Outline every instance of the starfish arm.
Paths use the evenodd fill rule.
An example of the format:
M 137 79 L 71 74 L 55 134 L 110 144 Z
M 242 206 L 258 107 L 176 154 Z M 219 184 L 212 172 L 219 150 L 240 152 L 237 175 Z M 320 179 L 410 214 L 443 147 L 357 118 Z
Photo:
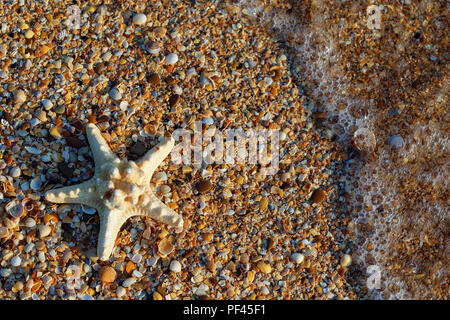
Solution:
M 146 172 L 146 175 L 151 178 L 155 170 L 163 161 L 171 151 L 173 149 L 175 140 L 171 137 L 165 139 L 150 150 L 141 158 L 135 163 Z
M 50 190 L 45 193 L 45 197 L 47 201 L 58 203 L 78 203 L 93 206 L 93 202 L 91 198 L 91 193 L 94 191 L 95 187 L 92 181 L 88 180 L 79 184 Z
M 95 165 L 95 169 L 98 170 L 102 164 L 112 160 L 116 158 L 116 156 L 111 150 L 108 144 L 101 134 L 101 132 L 95 124 L 89 123 L 86 128 L 87 137 L 89 142 L 90 147 L 92 151 L 94 158 Z
M 142 206 L 140 210 L 137 214 L 147 216 L 159 222 L 169 225 L 173 227 L 179 228 L 183 226 L 183 220 L 182 216 L 178 214 L 173 210 L 166 205 L 153 194 L 151 193 L 147 195 L 150 199 L 150 202 L 146 206 Z
M 103 261 L 108 260 L 113 250 L 116 239 L 121 227 L 126 220 L 130 216 L 116 210 L 103 209 L 99 210 L 100 222 L 100 228 L 98 240 L 97 255 Z

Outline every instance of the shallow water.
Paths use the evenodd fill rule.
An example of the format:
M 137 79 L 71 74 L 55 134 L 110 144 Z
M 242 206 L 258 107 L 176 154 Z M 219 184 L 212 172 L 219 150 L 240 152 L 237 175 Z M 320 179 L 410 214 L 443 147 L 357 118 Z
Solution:
M 347 148 L 351 158 L 347 164 L 347 176 L 342 179 L 346 184 L 349 214 L 353 216 L 354 264 L 355 272 L 364 275 L 357 281 L 361 287 L 360 296 L 370 298 L 413 299 L 448 298 L 449 243 L 449 159 L 450 147 L 448 131 L 449 116 L 446 108 L 448 95 L 448 57 L 443 44 L 446 4 L 436 1 L 412 1 L 380 2 L 381 27 L 377 29 L 369 29 L 367 5 L 361 2 L 331 1 L 299 1 L 287 2 L 243 0 L 239 2 L 243 18 L 256 20 L 267 27 L 274 37 L 287 48 L 292 68 L 298 77 L 298 84 L 304 87 L 314 109 L 327 114 L 327 125 Z M 375 288 L 365 281 L 374 267 L 380 276 L 380 286 Z M 355 131 L 362 128 L 374 136 L 374 140 L 355 141 Z

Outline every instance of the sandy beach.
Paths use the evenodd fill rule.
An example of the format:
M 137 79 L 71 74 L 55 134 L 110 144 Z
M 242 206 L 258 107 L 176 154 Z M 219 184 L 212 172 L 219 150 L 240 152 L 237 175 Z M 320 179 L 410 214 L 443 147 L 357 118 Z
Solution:
M 448 74 L 443 1 L 411 2 L 399 5 L 378 3 L 383 25 L 368 31 L 366 5 L 332 1 L 94 1 L 78 6 L 69 1 L 21 1 L 11 6 L 5 0 L 0 13 L 0 299 L 145 299 L 164 300 L 187 299 L 448 299 L 448 170 Z M 95 209 L 77 204 L 55 204 L 44 199 L 46 190 L 78 184 L 94 176 L 94 159 L 86 134 L 86 124 L 96 124 L 113 153 L 121 159 L 137 160 L 160 141 L 181 129 L 194 133 L 194 123 L 201 121 L 203 132 L 223 132 L 227 129 L 273 130 L 279 133 L 279 167 L 274 175 L 263 175 L 260 164 L 193 163 L 180 165 L 167 158 L 156 170 L 150 185 L 157 197 L 185 220 L 181 231 L 144 216 L 131 217 L 120 229 L 111 256 L 104 262 L 96 254 L 101 219 Z M 375 288 L 370 270 L 380 273 Z

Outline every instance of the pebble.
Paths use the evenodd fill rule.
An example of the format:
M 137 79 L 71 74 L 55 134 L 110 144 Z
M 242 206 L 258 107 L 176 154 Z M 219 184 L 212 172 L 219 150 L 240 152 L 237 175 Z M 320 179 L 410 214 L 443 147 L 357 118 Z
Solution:
M 64 105 L 59 105 L 55 108 L 54 112 L 58 114 L 62 114 L 61 115 L 65 113 L 66 109 L 66 106 Z
M 11 262 L 11 266 L 16 267 L 20 266 L 20 265 L 22 261 L 22 260 L 19 256 L 15 256 L 11 259 L 10 264 Z
M 147 47 L 149 52 L 152 54 L 157 54 L 159 53 L 161 49 L 160 45 L 156 42 L 153 42 L 153 41 L 149 43 L 148 47 Z
M 268 295 L 270 292 L 266 286 L 263 286 L 261 289 L 261 293 L 264 295 Z
M 19 89 L 18 89 L 13 92 L 13 96 L 14 102 L 18 103 L 22 103 L 26 101 L 26 94 L 23 90 Z
M 146 23 L 147 19 L 146 15 L 141 13 L 140 13 L 133 15 L 133 23 L 137 25 L 142 25 Z
M 94 72 L 98 74 L 102 74 L 107 68 L 106 64 L 102 62 L 97 63 L 94 67 Z
M 200 193 L 204 193 L 209 192 L 212 188 L 213 187 L 211 182 L 208 180 L 203 180 L 201 181 L 200 181 L 196 184 L 196 188 Z
M 170 264 L 170 270 L 175 273 L 177 273 L 181 272 L 181 267 L 182 269 L 181 263 L 176 260 L 172 260 L 172 262 Z
M 86 144 L 84 141 L 83 141 L 75 137 L 69 136 L 67 137 L 65 137 L 66 143 L 70 146 L 79 149 L 87 145 Z
M 36 226 L 36 222 L 33 218 L 29 217 L 25 220 L 25 225 L 26 227 L 31 228 L 35 226 Z
M 311 197 L 312 202 L 317 204 L 323 202 L 326 198 L 327 195 L 326 192 L 320 189 L 316 189 L 313 193 Z
M 156 86 L 160 84 L 160 77 L 157 73 L 154 73 L 150 74 L 147 78 L 148 82 L 151 84 Z
M 376 138 L 374 134 L 370 129 L 362 127 L 355 131 L 352 140 L 356 148 L 360 151 L 368 153 L 372 153 L 375 149 L 376 145 Z
M 50 234 L 51 230 L 51 227 L 47 225 L 40 225 L 39 228 L 39 234 L 41 239 L 46 237 Z
M 130 152 L 140 157 L 141 156 L 143 156 L 146 152 L 147 150 L 145 146 L 142 142 L 136 142 L 129 150 Z
M 300 253 L 295 253 L 291 255 L 290 260 L 298 264 L 303 262 L 304 260 L 304 255 Z
M 101 267 L 98 273 L 100 281 L 106 283 L 114 282 L 117 276 L 117 273 L 112 267 L 108 266 L 105 266 Z
M 42 251 L 38 254 L 38 257 L 39 261 L 43 263 L 44 262 L 46 261 L 45 253 Z
M 172 65 L 176 63 L 177 63 L 178 59 L 178 58 L 177 54 L 173 53 L 171 53 L 166 56 L 166 63 L 170 65 Z
M 24 248 L 24 252 L 27 253 L 33 250 L 35 246 L 35 244 L 33 243 L 29 243 L 27 244 L 26 244 Z

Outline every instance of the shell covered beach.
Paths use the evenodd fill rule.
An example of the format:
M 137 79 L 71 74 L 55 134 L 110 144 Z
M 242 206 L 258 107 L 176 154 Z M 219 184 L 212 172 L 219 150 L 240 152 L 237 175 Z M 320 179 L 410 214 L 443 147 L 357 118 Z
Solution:
M 285 299 L 448 298 L 448 114 L 446 110 L 448 79 L 445 51 L 442 47 L 445 4 L 430 1 L 423 7 L 410 0 L 403 21 L 419 21 L 396 32 L 406 37 L 372 45 L 380 37 L 364 30 L 366 7 L 325 1 L 286 2 L 268 1 L 94 1 L 78 4 L 80 21 L 75 20 L 77 11 L 72 1 L 1 1 L 0 16 L 0 299 Z M 194 130 L 194 122 L 202 121 L 204 131 L 222 131 L 228 128 L 280 130 L 280 162 L 277 174 L 264 177 L 259 164 L 173 164 L 168 157 L 157 169 L 150 184 L 158 198 L 184 218 L 182 232 L 146 217 L 131 217 L 120 230 L 111 257 L 103 262 L 96 257 L 100 221 L 95 209 L 79 205 L 50 203 L 44 197 L 46 190 L 77 184 L 94 176 L 94 160 L 85 132 L 86 124 L 95 123 L 112 150 L 121 159 L 135 160 L 177 129 Z M 372 289 L 367 287 L 367 266 L 382 266 L 381 288 Z M 399 65 L 409 53 L 410 46 L 419 46 L 412 61 Z M 336 32 L 336 21 L 354 21 Z M 397 55 L 387 55 L 390 49 L 402 42 Z M 392 67 L 380 76 L 373 76 L 385 65 Z M 342 37 L 341 47 L 329 43 Z

